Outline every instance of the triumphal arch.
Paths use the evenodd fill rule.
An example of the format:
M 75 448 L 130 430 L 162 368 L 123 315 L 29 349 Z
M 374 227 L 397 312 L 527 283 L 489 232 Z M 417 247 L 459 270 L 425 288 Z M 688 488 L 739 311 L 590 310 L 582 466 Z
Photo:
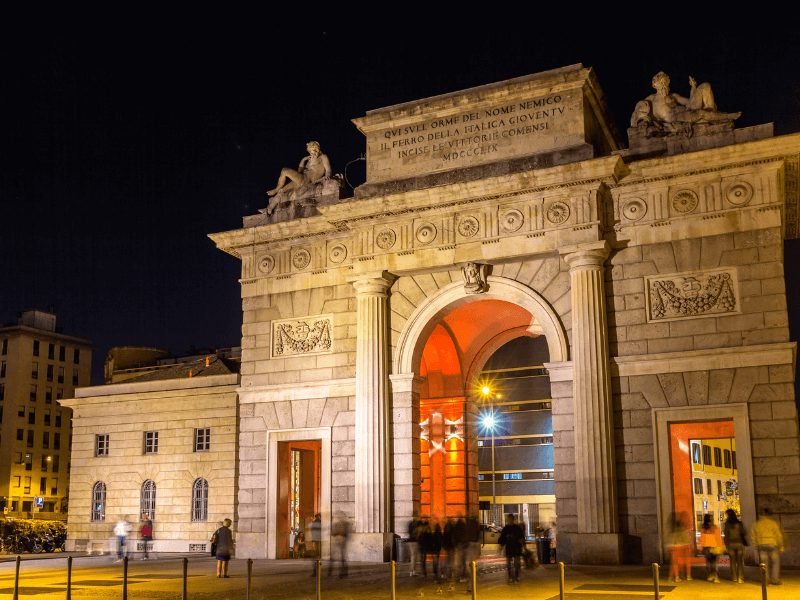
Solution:
M 560 560 L 609 564 L 659 560 L 676 514 L 692 529 L 705 512 L 718 516 L 732 506 L 751 524 L 759 507 L 770 506 L 790 531 L 800 522 L 800 468 L 794 395 L 795 347 L 789 340 L 783 262 L 783 239 L 797 236 L 800 135 L 773 137 L 770 125 L 735 129 L 738 113 L 719 111 L 709 85 L 692 80 L 689 98 L 670 91 L 665 73 L 652 78 L 655 93 L 636 103 L 626 137 L 612 122 L 594 72 L 578 64 L 573 66 L 368 112 L 353 121 L 366 138 L 367 181 L 346 199 L 319 142 L 297 171 L 286 168 L 265 209 L 245 219 L 242 229 L 211 235 L 218 247 L 240 259 L 243 314 L 237 479 L 237 555 L 256 557 L 285 557 L 290 536 L 320 515 L 324 556 L 336 526 L 350 526 L 349 558 L 375 561 L 387 556 L 397 535 L 405 537 L 414 515 L 440 522 L 464 514 L 496 521 L 505 512 L 553 506 Z M 537 410 L 546 409 L 545 430 L 480 433 L 479 422 L 487 400 L 518 423 L 525 422 L 526 393 L 512 401 L 480 391 L 489 358 L 520 337 L 536 345 Z M 482 455 L 492 450 L 491 470 Z M 303 165 L 317 165 L 313 177 Z

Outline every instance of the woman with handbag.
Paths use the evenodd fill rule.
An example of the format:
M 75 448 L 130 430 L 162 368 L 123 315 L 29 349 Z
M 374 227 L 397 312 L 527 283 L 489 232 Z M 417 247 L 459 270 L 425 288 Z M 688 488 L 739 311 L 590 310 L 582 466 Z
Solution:
M 700 542 L 699 542 L 706 560 L 707 580 L 715 583 L 719 583 L 717 557 L 725 551 L 724 546 L 719 527 L 713 523 L 713 515 L 709 514 L 705 514 L 701 531 Z
M 744 547 L 748 545 L 743 524 L 738 518 L 734 510 L 728 509 L 726 512 L 726 520 L 724 526 L 724 542 L 730 558 L 731 578 L 734 583 L 744 583 Z

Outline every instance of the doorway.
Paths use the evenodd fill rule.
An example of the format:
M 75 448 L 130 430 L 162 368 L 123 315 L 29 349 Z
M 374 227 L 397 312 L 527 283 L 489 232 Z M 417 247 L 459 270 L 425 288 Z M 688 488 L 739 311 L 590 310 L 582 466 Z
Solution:
M 297 536 L 302 535 L 310 549 L 310 524 L 316 514 L 321 512 L 321 440 L 292 440 L 278 443 L 278 487 L 276 497 L 276 558 L 288 558 L 293 555 L 292 549 Z

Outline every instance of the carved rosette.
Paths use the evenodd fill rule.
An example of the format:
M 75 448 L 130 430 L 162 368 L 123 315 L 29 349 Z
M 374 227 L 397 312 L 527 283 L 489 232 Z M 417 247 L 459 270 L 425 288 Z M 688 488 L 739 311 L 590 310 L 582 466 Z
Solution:
M 647 318 L 648 322 L 707 317 L 739 312 L 739 298 L 737 274 L 735 269 L 678 274 L 667 277 L 646 277 L 647 293 Z
M 501 214 L 500 221 L 500 225 L 504 232 L 511 233 L 518 231 L 524 225 L 524 215 L 520 210 L 514 209 L 510 209 Z
M 316 315 L 302 318 L 277 321 L 272 322 L 272 338 L 271 357 L 276 358 L 297 355 L 310 355 L 328 353 L 332 352 L 333 320 L 333 315 Z
M 467 238 L 475 236 L 479 232 L 480 228 L 478 219 L 472 216 L 468 216 L 461 219 L 458 224 L 458 231 L 461 236 Z
M 396 233 L 391 229 L 382 229 L 375 237 L 375 242 L 378 247 L 384 250 L 389 250 L 395 245 L 396 241 Z
M 735 206 L 745 206 L 750 202 L 753 196 L 753 189 L 751 185 L 745 182 L 737 182 L 729 185 L 724 189 L 724 197 L 729 203 Z
M 570 208 L 564 201 L 553 201 L 547 209 L 546 214 L 548 221 L 554 224 L 562 224 L 570 217 Z
M 622 216 L 629 221 L 639 221 L 647 214 L 647 205 L 645 201 L 640 198 L 633 198 L 628 200 L 622 205 L 621 210 Z
M 431 223 L 424 223 L 417 228 L 415 235 L 418 242 L 422 245 L 427 245 L 431 243 L 435 240 L 437 231 L 436 227 Z
M 272 272 L 275 266 L 275 261 L 273 255 L 264 255 L 259 258 L 257 267 L 259 272 L 266 275 Z
M 699 202 L 698 195 L 693 191 L 684 189 L 675 193 L 672 198 L 672 208 L 678 213 L 682 213 L 684 214 L 693 212 L 697 207 Z
M 330 247 L 328 257 L 331 263 L 338 264 L 342 263 L 346 258 L 348 253 L 345 245 L 341 243 L 337 243 Z
M 308 250 L 304 249 L 298 249 L 293 253 L 292 258 L 292 264 L 296 270 L 302 270 L 308 267 L 311 261 L 311 256 Z

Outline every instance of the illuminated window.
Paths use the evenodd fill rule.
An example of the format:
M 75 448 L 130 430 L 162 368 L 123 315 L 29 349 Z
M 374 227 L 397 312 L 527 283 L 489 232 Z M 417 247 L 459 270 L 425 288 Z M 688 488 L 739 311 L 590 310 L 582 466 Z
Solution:
M 140 514 L 149 514 L 151 519 L 155 521 L 156 497 L 156 484 L 151 480 L 146 480 L 142 485 L 141 489 Z
M 208 481 L 202 478 L 198 478 L 193 484 L 192 499 L 192 510 L 191 521 L 206 521 L 208 513 Z
M 106 488 L 105 482 L 96 482 L 93 487 L 92 494 L 92 502 L 91 521 L 96 522 L 100 522 L 105 520 Z
M 144 433 L 144 454 L 153 454 L 158 452 L 158 431 L 148 431 Z

